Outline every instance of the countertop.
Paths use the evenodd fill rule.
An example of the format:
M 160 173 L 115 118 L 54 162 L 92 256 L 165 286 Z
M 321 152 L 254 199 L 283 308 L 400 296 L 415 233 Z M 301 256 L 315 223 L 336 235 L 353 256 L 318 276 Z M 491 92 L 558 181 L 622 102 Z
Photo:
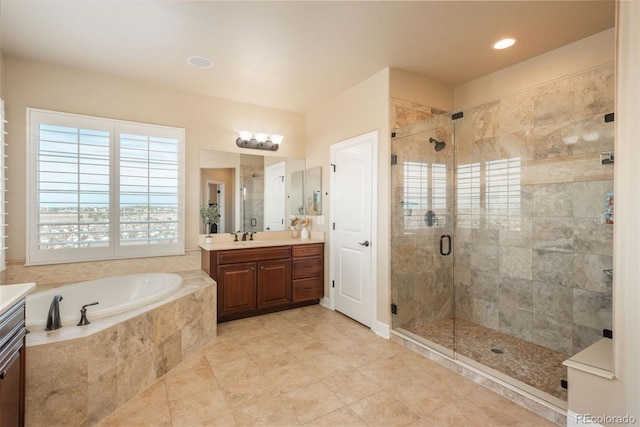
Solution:
M 265 247 L 284 246 L 324 243 L 324 233 L 311 231 L 311 236 L 307 239 L 301 239 L 299 232 L 295 239 L 290 231 L 273 231 L 269 232 L 259 232 L 254 235 L 254 240 L 241 241 L 241 233 L 237 234 L 240 241 L 235 242 L 232 234 L 213 234 L 213 243 L 205 243 L 205 235 L 200 235 L 199 242 L 199 247 L 207 251 L 213 251 L 235 249 L 241 249 Z
M 14 304 L 18 302 L 34 289 L 35 289 L 36 285 L 35 283 L 25 283 L 21 284 L 1 285 L 0 288 L 0 314 L 3 314 L 7 309 L 11 308 Z

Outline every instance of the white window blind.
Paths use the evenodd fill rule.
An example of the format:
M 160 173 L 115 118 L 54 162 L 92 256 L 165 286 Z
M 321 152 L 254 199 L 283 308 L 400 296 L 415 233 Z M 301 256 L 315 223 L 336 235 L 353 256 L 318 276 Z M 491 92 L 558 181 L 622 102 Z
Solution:
M 183 161 L 184 129 L 149 125 L 39 110 L 29 109 L 30 147 L 29 171 L 30 209 L 28 263 L 33 264 L 144 256 L 179 254 L 184 253 Z
M 503 226 L 508 224 L 504 222 L 509 220 L 509 225 L 514 225 L 519 226 L 520 210 L 520 198 L 521 190 L 520 186 L 521 176 L 521 163 L 520 158 L 510 158 L 506 159 L 495 160 L 486 162 L 486 211 L 488 224 L 492 226 L 502 225 Z
M 446 224 L 447 212 L 447 172 L 445 164 L 431 164 L 419 162 L 403 162 L 404 190 L 403 209 L 404 207 L 404 221 L 406 229 L 415 229 L 428 227 L 425 223 L 424 217 L 428 210 L 432 210 L 436 215 L 436 224 L 441 226 Z
M 6 193 L 7 189 L 6 184 L 6 179 L 5 144 L 5 124 L 6 124 L 4 108 L 4 101 L 0 98 L 0 271 L 4 271 L 6 267 L 6 232 L 7 228 L 5 219 L 6 213 Z

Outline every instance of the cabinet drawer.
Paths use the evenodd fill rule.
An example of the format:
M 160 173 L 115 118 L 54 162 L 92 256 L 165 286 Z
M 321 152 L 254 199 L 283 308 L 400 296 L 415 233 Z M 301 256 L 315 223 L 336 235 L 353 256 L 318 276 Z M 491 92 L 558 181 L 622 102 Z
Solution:
M 319 299 L 323 297 L 323 282 L 321 277 L 316 278 L 293 280 L 293 302 Z
M 323 272 L 323 263 L 321 257 L 312 257 L 308 258 L 295 259 L 293 260 L 292 277 L 294 279 L 322 276 Z
M 15 305 L 6 312 L 0 317 L 0 347 L 12 338 L 16 331 L 24 326 L 25 312 L 24 300 L 22 302 Z
M 310 244 L 306 245 L 294 245 L 292 248 L 292 255 L 294 258 L 299 257 L 318 256 L 323 255 L 324 251 L 323 248 L 324 244 Z
M 280 246 L 276 247 L 247 249 L 237 249 L 217 252 L 217 261 L 219 265 L 224 264 L 242 263 L 247 262 L 252 262 L 273 259 L 283 259 L 290 258 L 291 254 L 291 247 L 287 246 Z

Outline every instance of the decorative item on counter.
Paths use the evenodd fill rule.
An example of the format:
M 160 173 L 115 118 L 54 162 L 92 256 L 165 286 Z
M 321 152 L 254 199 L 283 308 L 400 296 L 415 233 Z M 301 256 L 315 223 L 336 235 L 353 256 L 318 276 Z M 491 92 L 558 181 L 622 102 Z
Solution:
M 297 226 L 300 220 L 298 217 L 294 217 L 290 219 L 291 224 L 289 227 L 289 228 L 292 232 L 292 237 L 295 239 L 297 236 Z
M 302 228 L 301 235 L 301 239 L 309 239 L 309 232 L 308 227 L 310 227 L 311 223 L 311 219 L 307 217 L 306 217 L 299 221 Z
M 199 211 L 201 220 L 205 226 L 205 230 L 206 234 L 205 239 L 205 243 L 208 244 L 213 242 L 213 238 L 211 235 L 211 224 L 218 224 L 220 220 L 219 205 L 215 203 L 210 204 L 201 206 Z

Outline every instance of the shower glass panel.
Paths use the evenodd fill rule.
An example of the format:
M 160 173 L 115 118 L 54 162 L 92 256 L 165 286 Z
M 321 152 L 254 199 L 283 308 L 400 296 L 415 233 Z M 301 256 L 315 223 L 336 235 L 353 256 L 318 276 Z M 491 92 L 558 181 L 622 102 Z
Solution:
M 453 121 L 449 114 L 395 127 L 391 153 L 398 157 L 392 169 L 392 224 L 391 277 L 392 301 L 397 307 L 392 323 L 394 330 L 447 355 L 475 367 L 555 405 L 566 408 L 567 393 L 560 385 L 567 372 L 562 362 L 602 338 L 603 330 L 612 328 L 613 198 L 614 127 L 612 114 L 614 106 L 614 67 L 610 64 L 543 84 L 461 111 L 462 117 Z M 448 252 L 447 236 L 451 236 L 452 255 L 441 256 L 440 241 L 444 242 L 443 254 Z
M 395 163 L 392 167 L 392 266 L 393 300 L 397 307 L 396 313 L 393 317 L 393 328 L 415 338 L 426 339 L 431 346 L 448 355 L 453 356 L 453 282 L 454 202 L 454 160 L 453 125 L 450 117 L 437 116 L 429 121 L 399 129 L 392 139 L 392 151 Z

